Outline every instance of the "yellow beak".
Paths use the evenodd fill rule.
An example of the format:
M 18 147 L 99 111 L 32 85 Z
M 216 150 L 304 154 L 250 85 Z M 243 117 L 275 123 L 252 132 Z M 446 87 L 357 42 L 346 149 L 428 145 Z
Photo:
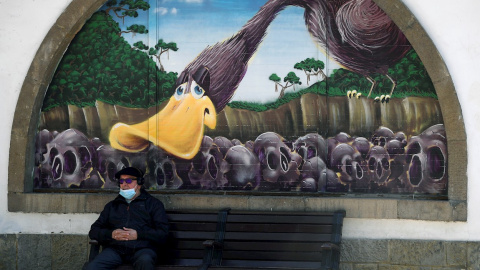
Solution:
M 179 100 L 172 96 L 164 109 L 145 121 L 134 125 L 129 125 L 122 123 L 118 123 L 113 126 L 110 132 L 109 139 L 112 147 L 123 151 L 132 152 L 137 152 L 146 149 L 151 143 L 176 156 L 185 159 L 192 159 L 199 150 L 204 134 L 204 124 L 213 130 L 216 125 L 216 110 L 211 100 L 206 95 L 197 100 L 189 93 Z

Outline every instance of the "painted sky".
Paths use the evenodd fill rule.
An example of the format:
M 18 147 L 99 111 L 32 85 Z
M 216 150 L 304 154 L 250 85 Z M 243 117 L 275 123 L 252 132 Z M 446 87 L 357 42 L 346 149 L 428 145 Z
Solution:
M 135 23 L 148 25 L 149 35 L 135 35 L 127 34 L 123 36 L 132 44 L 142 39 L 146 45 L 153 47 L 160 38 L 167 42 L 175 42 L 180 50 L 162 56 L 162 63 L 167 71 L 181 72 L 187 64 L 193 60 L 205 48 L 233 36 L 256 13 L 267 0 L 251 0 L 247 1 L 227 0 L 150 0 L 151 9 L 147 12 L 140 12 L 140 16 L 136 18 L 127 18 L 124 24 L 118 19 L 122 28 Z M 327 60 L 323 53 L 310 38 L 303 19 L 303 8 L 289 7 L 280 13 L 268 29 L 268 33 L 255 56 L 250 62 L 248 70 L 232 101 L 237 100 L 257 102 L 266 102 L 275 100 L 279 94 L 275 92 L 274 83 L 267 78 L 274 72 L 282 78 L 286 76 L 288 72 L 293 71 L 301 78 L 302 86 L 296 90 L 306 87 L 307 82 L 304 72 L 293 68 L 294 64 L 310 57 L 324 61 L 327 72 L 340 67 L 336 62 Z M 318 78 L 313 76 L 311 83 Z

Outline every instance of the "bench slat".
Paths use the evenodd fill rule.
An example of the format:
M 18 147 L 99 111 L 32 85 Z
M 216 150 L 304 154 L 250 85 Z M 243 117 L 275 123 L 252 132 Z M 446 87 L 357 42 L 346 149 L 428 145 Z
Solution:
M 283 242 L 283 243 L 274 245 L 270 242 L 260 242 L 244 241 L 242 242 L 224 242 L 224 251 L 237 250 L 256 250 L 260 251 L 264 250 L 275 251 L 287 251 L 294 250 L 300 252 L 308 252 L 321 250 L 321 246 L 323 245 L 323 242 L 316 242 L 304 243 L 306 242 L 294 243 L 290 242 L 290 243 Z
M 200 231 L 202 232 L 181 231 L 172 231 L 169 236 L 177 241 L 181 239 L 201 239 L 206 240 L 213 239 L 215 235 L 215 232 L 206 232 Z
M 254 214 L 256 215 L 248 214 L 243 215 L 235 214 L 229 214 L 228 219 L 228 223 L 269 223 L 292 224 L 332 224 L 334 217 L 330 215 L 325 216 L 323 215 L 308 216 L 306 215 L 287 215 L 275 214 L 269 215 L 265 214 Z
M 252 231 L 274 233 L 272 232 L 283 233 L 297 232 L 310 233 L 332 233 L 332 225 L 325 225 L 303 224 L 280 224 L 276 223 L 272 224 L 246 223 L 228 223 L 227 221 L 226 231 L 232 232 L 233 231 Z
M 287 261 L 256 261 L 234 260 L 230 260 L 222 262 L 222 267 L 218 268 L 231 269 L 237 267 L 252 269 L 263 268 L 269 269 L 273 268 L 284 269 L 320 269 L 321 265 L 321 262 L 309 262 Z M 212 269 L 218 269 L 215 267 L 209 267 Z
M 224 250 L 223 255 L 222 265 L 224 265 L 226 261 L 231 260 L 241 260 L 264 261 L 298 261 L 296 262 L 305 261 L 310 261 L 317 262 L 321 261 L 321 252 L 301 252 L 291 251 L 287 252 L 273 251 L 232 251 Z
M 174 222 L 169 222 L 170 230 L 175 231 L 215 231 L 216 229 L 216 223 L 198 223 L 184 222 L 180 223 L 176 221 Z
M 260 241 L 270 241 L 274 242 L 283 241 L 306 242 L 327 242 L 331 240 L 331 234 L 317 234 L 295 233 L 286 234 L 284 233 L 275 233 L 253 232 L 226 232 L 225 238 L 225 242 L 233 240 L 239 240 Z

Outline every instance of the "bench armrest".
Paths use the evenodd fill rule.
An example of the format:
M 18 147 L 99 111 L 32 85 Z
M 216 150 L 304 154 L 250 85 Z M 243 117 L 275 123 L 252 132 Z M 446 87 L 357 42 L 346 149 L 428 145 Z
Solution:
M 99 245 L 99 242 L 96 240 L 89 240 L 89 244 L 92 245 Z
M 340 251 L 340 247 L 337 245 L 333 243 L 326 243 L 322 245 L 321 248 L 322 251 L 327 251 L 331 250 L 336 251 Z
M 211 240 L 207 240 L 203 242 L 203 246 L 205 247 L 222 248 L 223 248 L 223 243 L 217 241 Z
M 89 240 L 90 248 L 89 259 L 88 261 L 90 262 L 99 254 L 100 250 L 100 245 L 98 241 L 96 240 Z

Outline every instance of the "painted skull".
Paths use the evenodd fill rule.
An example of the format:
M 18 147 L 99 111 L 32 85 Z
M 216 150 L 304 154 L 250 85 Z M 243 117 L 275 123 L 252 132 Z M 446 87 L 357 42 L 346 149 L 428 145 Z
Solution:
M 366 181 L 366 177 L 364 161 L 360 153 L 354 149 L 351 145 L 344 143 L 340 143 L 333 149 L 331 153 L 330 164 L 330 168 L 335 172 L 339 173 L 339 177 L 341 182 L 349 184 L 357 183 L 359 185 L 364 181 Z
M 109 145 L 102 145 L 97 148 L 98 158 L 98 162 L 97 169 L 104 182 L 104 188 L 109 189 L 113 189 L 118 187 L 118 184 L 115 179 L 115 173 L 126 167 L 130 167 L 129 157 L 129 153 L 118 150 L 113 148 Z
M 230 148 L 226 154 L 225 159 L 228 165 L 228 170 L 226 174 L 228 181 L 228 188 L 238 190 L 238 189 L 249 190 L 254 190 L 259 186 L 260 182 L 260 164 L 258 158 L 252 151 L 245 147 L 240 145 L 237 145 Z
M 301 171 L 301 191 L 310 191 L 317 192 L 315 191 L 323 192 L 326 190 L 327 180 L 327 175 L 326 170 L 327 170 L 325 162 L 320 157 L 316 156 L 305 161 Z
M 407 145 L 406 156 L 406 161 L 408 168 L 408 183 L 414 191 L 432 193 L 446 193 L 447 189 L 447 155 L 446 134 L 443 124 L 435 125 L 427 129 L 418 136 L 412 137 Z
M 85 135 L 76 129 L 69 129 L 57 135 L 51 142 L 46 144 L 47 151 L 44 155 L 44 160 L 41 167 L 49 171 L 53 181 L 52 185 L 56 187 L 68 187 L 75 186 L 80 187 L 82 181 L 88 178 L 93 169 L 93 165 L 97 163 L 97 153 L 93 145 Z
M 223 155 L 219 148 L 210 137 L 204 136 L 200 149 L 196 156 L 192 160 L 192 167 L 188 174 L 191 184 L 198 187 L 198 186 L 202 189 L 210 189 L 212 190 L 223 187 L 228 183 L 225 177 L 225 173 L 227 169 L 227 165 L 223 158 Z
M 394 138 L 394 134 L 393 131 L 388 128 L 384 127 L 381 127 L 375 131 L 371 138 L 371 143 L 372 141 L 373 145 L 379 146 L 383 146 L 382 147 L 386 145 L 388 141 L 392 140 Z
M 258 156 L 261 167 L 261 173 L 263 181 L 262 185 L 265 184 L 265 188 L 279 188 L 283 190 L 288 190 L 294 187 L 298 184 L 300 174 L 298 168 L 301 160 L 298 154 L 292 153 L 289 147 L 283 142 L 283 138 L 273 132 L 267 132 L 258 136 L 254 143 L 254 153 Z
M 371 180 L 379 184 L 383 184 L 389 177 L 391 172 L 390 169 L 390 158 L 389 154 L 385 148 L 377 145 L 372 148 L 368 156 L 368 167 L 371 176 Z
M 326 157 L 327 151 L 327 143 L 324 138 L 320 135 L 315 133 L 311 133 L 297 139 L 293 144 L 294 149 L 302 158 L 305 161 L 314 157 L 320 157 L 325 163 L 327 159 Z
M 147 156 L 147 163 L 148 169 L 145 175 L 145 187 L 151 189 L 155 190 L 164 189 L 178 189 L 182 187 L 184 183 L 182 179 L 179 176 L 176 169 L 177 165 L 175 160 L 172 157 L 168 156 L 166 152 L 157 146 L 151 145 L 149 148 Z

